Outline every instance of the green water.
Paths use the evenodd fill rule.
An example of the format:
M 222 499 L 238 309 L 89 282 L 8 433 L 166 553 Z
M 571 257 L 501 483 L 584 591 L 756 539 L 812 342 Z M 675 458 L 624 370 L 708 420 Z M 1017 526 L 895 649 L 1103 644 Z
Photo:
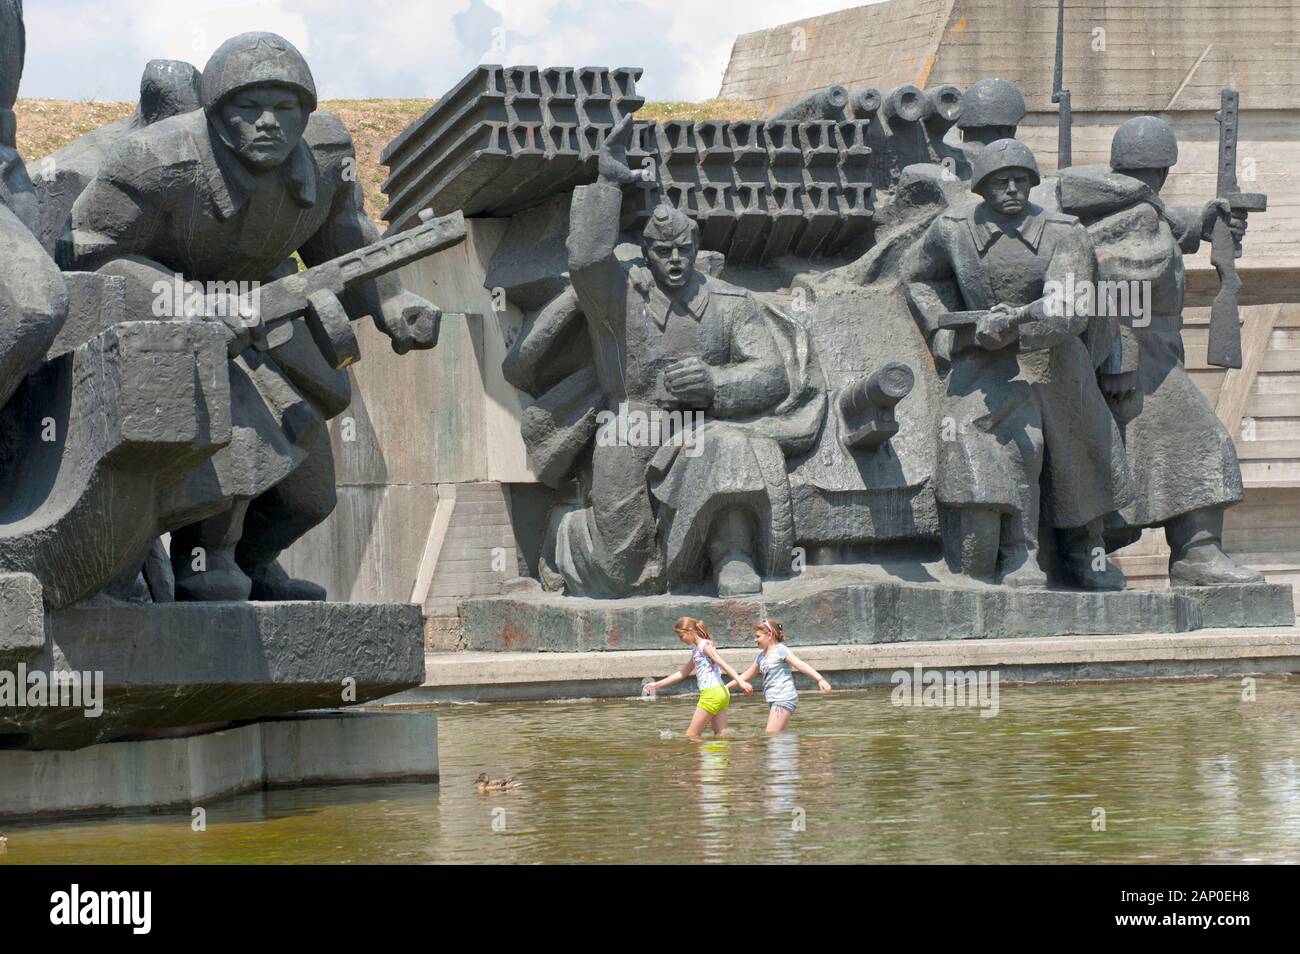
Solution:
M 734 737 L 700 742 L 683 739 L 693 698 L 439 707 L 442 783 L 310 788 L 244 795 L 207 806 L 207 831 L 193 833 L 189 813 L 4 826 L 10 844 L 0 863 L 301 862 L 345 863 L 486 862 L 1300 862 L 1300 680 L 1259 679 L 1254 701 L 1243 701 L 1241 680 L 1001 688 L 999 713 L 986 719 L 974 708 L 896 708 L 885 689 L 803 696 L 790 734 L 768 738 L 761 733 L 766 711 L 759 698 L 735 700 L 731 709 Z M 507 794 L 479 796 L 471 781 L 481 771 L 519 777 L 523 787 Z M 1093 831 L 1098 808 L 1105 810 L 1105 831 Z

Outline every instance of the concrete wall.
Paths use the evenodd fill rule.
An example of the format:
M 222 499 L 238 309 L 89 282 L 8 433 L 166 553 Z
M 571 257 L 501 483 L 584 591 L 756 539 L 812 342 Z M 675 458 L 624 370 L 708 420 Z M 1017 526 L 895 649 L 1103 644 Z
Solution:
M 1031 110 L 1049 109 L 1057 22 L 1057 0 L 889 0 L 775 26 L 737 37 L 721 88 L 722 97 L 751 100 L 761 115 L 834 82 L 856 88 L 951 83 L 964 87 L 976 78 L 999 75 L 1019 85 Z M 1231 83 L 1255 109 L 1300 106 L 1300 7 L 1288 0 L 1071 0 L 1066 5 L 1065 78 L 1075 109 L 1138 111 L 1217 109 L 1219 89 Z
M 330 424 L 339 503 L 333 515 L 289 550 L 282 559 L 288 571 L 325 585 L 330 599 L 408 602 L 417 597 L 416 583 L 432 587 L 437 548 L 427 553 L 439 503 L 454 498 L 454 485 L 487 481 L 507 483 L 534 481 L 519 432 L 520 395 L 501 378 L 500 368 L 508 343 L 524 318 L 514 307 L 494 313 L 490 294 L 482 285 L 487 264 L 505 227 L 504 220 L 470 220 L 466 242 L 402 271 L 404 285 L 458 316 L 444 318 L 437 348 L 398 356 L 369 320 L 356 323 L 363 358 L 350 372 L 353 389 L 352 405 Z M 486 546 L 487 540 L 467 540 L 465 545 Z

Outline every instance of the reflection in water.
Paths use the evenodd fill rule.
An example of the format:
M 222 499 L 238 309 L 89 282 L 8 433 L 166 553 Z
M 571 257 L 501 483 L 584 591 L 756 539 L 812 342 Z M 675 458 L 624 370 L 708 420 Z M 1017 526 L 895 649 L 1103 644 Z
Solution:
M 442 783 L 310 788 L 251 794 L 206 805 L 208 831 L 193 833 L 188 812 L 51 823 L 5 823 L 5 863 L 278 862 L 362 863 L 485 862 L 1133 862 L 1300 861 L 1300 680 L 1258 679 L 1256 701 L 1243 701 L 1237 680 L 1001 688 L 999 715 L 981 719 L 978 709 L 894 708 L 886 689 L 805 696 L 791 733 L 766 737 L 762 700 L 738 700 L 730 712 L 736 735 L 699 741 L 679 737 L 695 698 L 439 707 Z M 517 791 L 479 796 L 472 781 L 482 771 L 521 779 Z
M 698 786 L 698 799 L 694 808 L 699 825 L 699 861 L 725 861 L 728 848 L 728 817 L 731 811 L 730 786 L 731 770 L 729 752 L 731 741 L 725 737 L 709 741 L 688 743 L 699 749 Z

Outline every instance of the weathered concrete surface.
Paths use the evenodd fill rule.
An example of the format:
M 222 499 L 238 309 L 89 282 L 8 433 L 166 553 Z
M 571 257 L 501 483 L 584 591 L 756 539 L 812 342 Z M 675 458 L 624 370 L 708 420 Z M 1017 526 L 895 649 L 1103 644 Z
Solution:
M 765 115 L 831 84 L 841 84 L 851 92 L 870 86 L 881 89 L 909 82 L 924 89 L 949 82 L 963 88 L 976 78 L 998 76 L 1012 81 L 1023 91 L 1031 109 L 1048 109 L 1054 65 L 1057 0 L 888 0 L 786 23 L 737 37 L 719 93 L 722 97 L 752 100 Z M 1071 91 L 1074 110 L 1121 109 L 1137 111 L 1214 110 L 1223 85 L 1253 90 L 1286 108 L 1300 101 L 1300 62 L 1277 54 L 1300 40 L 1300 17 L 1294 7 L 1265 0 L 1225 3 L 1220 0 L 1134 0 L 1121 4 L 1090 0 L 1067 3 L 1064 45 L 1065 84 Z
M 0 750 L 0 818 L 186 807 L 244 791 L 281 786 L 353 782 L 438 780 L 437 722 L 430 713 L 321 712 L 176 738 L 106 743 L 72 752 Z
M 765 615 L 781 620 L 793 639 L 826 644 L 858 644 L 941 639 L 946 640 L 1132 633 L 1185 632 L 1203 626 L 1198 604 L 1167 589 L 1097 593 L 1040 589 L 1013 589 L 962 580 L 937 564 L 902 564 L 810 567 L 797 578 L 766 582 L 761 596 L 723 600 L 701 596 L 640 597 L 613 601 L 538 594 L 469 599 L 462 602 L 463 641 L 468 650 L 523 650 L 567 652 L 669 648 L 678 644 L 672 628 L 677 617 L 687 615 L 705 620 L 721 646 L 750 646 L 753 625 Z
M 40 652 L 45 643 L 42 591 L 39 581 L 29 573 L 0 573 L 0 659 L 11 658 L 15 660 L 27 658 Z
M 1198 604 L 1205 628 L 1227 628 L 1292 625 L 1295 616 L 1292 588 L 1289 584 L 1262 583 L 1236 586 L 1172 587 L 1174 593 L 1187 597 Z
M 144 606 L 77 607 L 50 614 L 46 622 L 47 640 L 41 653 L 23 659 L 27 671 L 102 673 L 104 714 L 88 719 L 83 707 L 0 707 L 0 737 L 28 748 L 74 748 L 133 735 L 141 731 L 225 722 L 372 700 L 420 683 L 422 674 L 423 630 L 419 607 L 402 604 L 297 603 L 178 603 Z M 0 657 L 0 668 L 13 671 L 17 661 Z
M 795 641 L 790 646 L 838 689 L 888 685 L 892 673 L 919 665 L 926 669 L 996 669 L 1007 682 L 1034 682 L 1300 673 L 1300 626 L 1271 628 L 1206 630 L 1190 634 L 1151 634 L 1078 638 L 1065 637 L 922 642 L 868 645 L 805 645 Z M 525 701 L 638 695 L 642 681 L 679 669 L 685 657 L 684 648 L 669 650 L 567 653 L 497 652 L 432 653 L 427 656 L 424 685 L 384 701 L 395 706 L 443 701 Z M 739 669 L 753 661 L 752 649 L 725 649 L 721 655 Z M 816 691 L 799 675 L 802 690 Z M 692 691 L 689 682 L 671 691 Z

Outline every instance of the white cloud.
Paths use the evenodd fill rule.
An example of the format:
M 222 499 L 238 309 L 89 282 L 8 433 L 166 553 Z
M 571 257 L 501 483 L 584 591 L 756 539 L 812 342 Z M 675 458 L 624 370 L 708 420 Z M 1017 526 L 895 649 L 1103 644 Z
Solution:
M 653 98 L 694 100 L 715 97 L 736 35 L 845 7 L 849 0 L 569 0 L 162 0 L 42 0 L 27 5 L 28 63 L 22 93 L 29 97 L 133 99 L 143 63 L 153 57 L 185 58 L 201 67 L 214 48 L 227 37 L 252 29 L 282 33 L 308 55 L 323 97 L 432 97 L 448 90 L 477 62 L 579 66 L 593 65 L 645 67 L 641 90 Z M 491 48 L 498 37 L 505 49 Z

